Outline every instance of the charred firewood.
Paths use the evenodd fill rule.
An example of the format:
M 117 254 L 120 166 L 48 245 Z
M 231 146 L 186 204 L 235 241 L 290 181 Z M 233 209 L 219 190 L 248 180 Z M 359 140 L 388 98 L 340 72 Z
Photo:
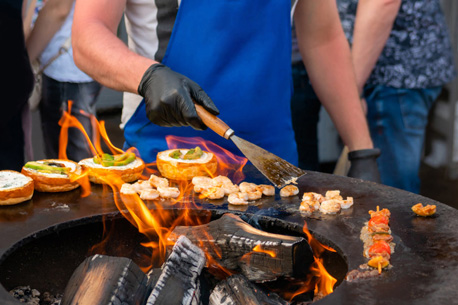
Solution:
M 194 245 L 185 237 L 181 236 L 176 242 L 172 252 L 163 266 L 161 274 L 157 280 L 156 284 L 147 301 L 146 305 L 152 305 L 165 304 L 169 305 L 178 304 L 189 305 L 200 304 L 200 284 L 198 278 L 206 262 L 205 256 L 201 249 Z
M 126 305 L 143 304 L 149 292 L 147 285 L 147 277 L 131 259 L 120 257 L 113 257 L 101 255 L 95 255 L 84 260 L 74 272 L 67 285 L 62 300 L 61 305 L 103 305 L 107 304 L 114 305 Z
M 181 235 L 187 236 L 193 243 L 201 248 L 223 267 L 231 270 L 240 271 L 251 281 L 265 281 L 274 280 L 278 277 L 301 277 L 307 273 L 310 265 L 313 261 L 313 254 L 310 246 L 304 238 L 268 233 L 257 229 L 242 220 L 237 216 L 229 213 L 224 215 L 219 219 L 204 225 L 196 226 L 177 226 L 168 239 L 175 240 Z
M 243 275 L 238 274 L 232 276 L 221 282 L 214 288 L 210 295 L 209 305 L 276 305 L 290 304 L 274 293 L 269 293 L 269 295 L 250 281 Z

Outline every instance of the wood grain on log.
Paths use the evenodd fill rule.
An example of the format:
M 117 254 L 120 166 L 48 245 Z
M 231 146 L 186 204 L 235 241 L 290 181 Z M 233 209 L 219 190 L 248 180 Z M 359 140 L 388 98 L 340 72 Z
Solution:
M 130 259 L 122 257 L 113 257 L 101 255 L 94 255 L 84 260 L 74 272 L 67 285 L 62 300 L 61 305 L 122 305 L 129 305 L 144 304 L 149 291 L 147 285 L 147 277 L 134 262 Z
M 182 235 L 186 237 L 212 257 L 215 261 L 225 268 L 236 271 L 241 271 L 250 281 L 270 281 L 282 276 L 287 277 L 296 277 L 303 276 L 308 273 L 309 267 L 313 260 L 312 248 L 304 238 L 270 233 L 254 228 L 234 214 L 226 213 L 221 218 L 199 226 L 179 226 L 175 228 L 169 238 L 173 241 Z
M 249 281 L 246 277 L 240 274 L 239 274 L 228 277 L 225 281 L 221 281 L 213 290 L 210 295 L 209 301 L 209 305 L 275 305 L 290 304 L 277 295 L 273 293 L 266 294 L 266 293 L 254 284 Z
M 189 305 L 200 304 L 200 285 L 198 278 L 206 262 L 205 256 L 202 250 L 193 244 L 185 236 L 180 236 L 173 247 L 173 250 L 163 266 L 161 274 L 156 282 L 156 284 L 147 301 L 147 305 L 159 305 L 157 304 L 172 305 L 176 304 Z

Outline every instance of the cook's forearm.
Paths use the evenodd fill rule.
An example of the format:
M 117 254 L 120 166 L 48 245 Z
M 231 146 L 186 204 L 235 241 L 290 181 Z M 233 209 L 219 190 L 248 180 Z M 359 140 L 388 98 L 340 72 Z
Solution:
M 121 0 L 102 0 L 95 2 L 92 0 L 79 0 L 76 4 L 75 13 L 72 30 L 72 42 L 74 59 L 77 66 L 97 81 L 103 85 L 119 91 L 124 91 L 136 93 L 143 74 L 151 64 L 155 63 L 155 61 L 141 56 L 129 50 L 127 46 L 116 36 L 116 31 L 124 9 L 125 2 Z M 112 14 L 105 14 L 107 7 L 116 12 Z
M 129 50 L 126 45 L 104 26 L 96 23 L 92 23 L 73 31 L 73 53 L 75 62 L 78 67 L 97 81 L 103 85 L 116 90 L 137 93 L 137 88 L 141 80 L 143 74 L 154 61 L 140 56 Z
M 359 0 L 358 5 L 353 36 L 352 55 L 359 92 L 361 92 L 375 65 L 384 47 L 392 29 L 393 24 L 400 7 L 401 0 Z
M 350 51 L 344 36 L 336 38 L 325 45 L 306 51 L 307 55 L 304 60 L 308 72 L 315 91 L 317 95 L 329 114 L 345 144 L 348 146 L 351 151 L 361 149 L 372 148 L 373 146 L 367 126 L 367 122 L 362 109 L 355 82 L 355 77 L 352 69 Z

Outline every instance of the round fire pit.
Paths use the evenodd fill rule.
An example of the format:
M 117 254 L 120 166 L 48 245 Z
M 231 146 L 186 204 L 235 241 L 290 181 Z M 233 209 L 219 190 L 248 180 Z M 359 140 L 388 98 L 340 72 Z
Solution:
M 369 218 L 368 211 L 379 207 L 391 210 L 390 226 L 396 247 L 389 262 L 394 266 L 377 277 L 352 281 L 343 280 L 333 293 L 320 300 L 316 304 L 452 304 L 458 297 L 458 283 L 455 278 L 458 271 L 458 210 L 424 197 L 370 182 L 313 172 L 309 172 L 298 181 L 299 195 L 287 199 L 278 197 L 260 200 L 258 205 L 246 207 L 241 211 L 230 210 L 226 200 L 197 200 L 198 210 L 210 211 L 214 217 L 229 212 L 258 218 L 265 231 L 273 230 L 271 224 L 278 220 L 285 224 L 282 229 L 275 228 L 283 234 L 300 234 L 305 221 L 309 229 L 318 240 L 336 249 L 339 254 L 329 260 L 330 265 L 337 260 L 335 274 L 344 274 L 367 262 L 363 255 L 363 244 L 359 237 L 361 229 Z M 113 194 L 100 186 L 95 186 L 91 195 L 81 199 L 79 190 L 57 194 L 36 193 L 31 201 L 12 207 L 1 207 L 0 213 L 0 299 L 2 304 L 19 304 L 6 291 L 16 285 L 29 285 L 34 288 L 61 291 L 72 272 L 88 254 L 88 249 L 100 242 L 102 217 L 108 218 L 118 226 L 126 226 L 124 232 L 127 243 L 113 249 L 131 248 L 132 260 L 142 261 L 144 254 L 137 244 L 142 241 L 142 235 L 126 228 L 133 225 L 120 218 L 113 200 Z M 302 193 L 311 191 L 324 194 L 328 190 L 340 190 L 343 196 L 353 196 L 355 203 L 352 208 L 335 215 L 314 214 L 308 218 L 301 215 L 299 209 Z M 429 218 L 417 217 L 411 210 L 411 206 L 419 202 L 438 206 L 436 215 Z M 260 183 L 268 182 L 252 167 L 246 167 L 244 171 L 246 175 L 245 181 Z M 31 281 L 23 282 L 25 274 L 30 274 Z M 48 274 L 60 274 L 56 278 Z

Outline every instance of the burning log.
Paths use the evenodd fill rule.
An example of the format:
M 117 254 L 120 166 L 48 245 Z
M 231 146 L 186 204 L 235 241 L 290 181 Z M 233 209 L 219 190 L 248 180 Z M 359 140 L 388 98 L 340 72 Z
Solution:
M 182 236 L 176 241 L 172 252 L 163 266 L 161 275 L 159 277 L 154 288 L 147 301 L 146 305 L 169 304 L 180 304 L 185 305 L 200 304 L 200 284 L 198 278 L 206 262 L 205 256 L 201 249 L 194 245 L 186 237 Z
M 221 282 L 215 287 L 211 293 L 209 300 L 209 305 L 276 305 L 289 304 L 274 293 L 269 293 L 269 295 L 252 283 L 244 276 L 240 274 L 232 276 Z
M 62 300 L 61 305 L 90 305 L 121 304 L 125 305 L 144 304 L 146 297 L 149 293 L 147 284 L 148 280 L 147 277 L 135 263 L 131 259 L 120 257 L 112 257 L 101 255 L 95 255 L 85 259 L 74 272 L 67 285 Z
M 210 255 L 215 261 L 223 267 L 232 270 L 240 270 L 251 281 L 265 281 L 274 280 L 278 277 L 297 277 L 304 276 L 308 271 L 310 264 L 314 261 L 312 250 L 305 238 L 269 233 L 257 229 L 242 220 L 237 216 L 229 213 L 224 215 L 219 219 L 204 225 L 196 226 L 177 226 L 168 239 L 175 240 L 180 236 L 184 235 Z

